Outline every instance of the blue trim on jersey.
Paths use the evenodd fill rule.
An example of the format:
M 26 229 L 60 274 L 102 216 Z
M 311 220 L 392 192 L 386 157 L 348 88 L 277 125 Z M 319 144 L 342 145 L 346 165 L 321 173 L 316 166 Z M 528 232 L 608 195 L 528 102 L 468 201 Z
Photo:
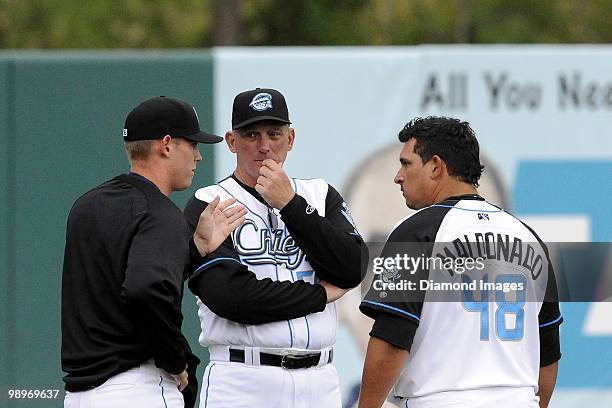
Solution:
M 288 347 L 293 347 L 293 333 L 291 324 L 290 320 L 287 320 L 288 325 L 290 333 L 290 346 Z
M 294 190 L 295 194 L 298 194 L 298 191 L 296 182 L 294 178 L 290 179 L 293 181 L 294 186 Z M 285 223 L 284 228 L 284 234 L 287 235 L 287 227 Z
M 167 408 L 167 404 L 164 395 L 164 389 L 162 385 L 162 383 L 163 379 L 161 375 L 160 377 L 160 381 L 158 385 L 159 385 L 161 389 L 161 393 L 164 404 L 164 407 Z
M 288 236 L 288 233 L 286 224 L 284 224 L 283 233 L 282 239 L 283 237 L 283 239 Z M 290 179 L 293 181 L 294 187 L 294 191 L 297 195 L 297 185 L 294 178 Z M 291 279 L 292 277 L 292 282 L 295 282 L 295 279 L 293 275 L 293 270 L 290 269 Z
M 406 315 L 411 317 L 420 321 L 420 317 L 405 311 L 401 309 L 390 306 L 382 303 L 364 300 L 362 303 L 367 303 L 381 307 L 390 309 Z
M 295 194 L 298 194 L 298 191 L 296 182 L 294 178 L 290 179 L 293 181 L 294 186 L 294 190 Z M 284 234 L 287 235 L 287 227 L 285 223 L 284 228 Z
M 297 184 L 295 180 L 297 179 L 293 178 L 291 180 L 293 181 L 294 187 L 294 192 L 297 194 L 298 193 L 297 188 Z
M 562 316 L 560 315 L 558 318 L 552 321 L 547 323 L 541 324 L 538 326 L 541 328 L 548 326 L 549 326 L 558 322 L 561 320 L 562 320 Z
M 229 192 L 229 191 L 219 184 L 217 184 L 220 188 L 224 190 L 227 194 L 236 199 L 236 201 L 242 205 L 250 212 L 257 217 L 263 222 L 267 229 L 271 231 L 270 227 L 262 217 L 257 213 L 251 210 L 250 208 Z
M 293 270 L 289 269 L 291 276 L 291 280 L 294 284 L 295 282 L 295 278 L 293 274 Z
M 308 324 L 307 316 L 304 316 L 304 318 L 306 323 L 307 331 L 307 340 L 306 349 L 308 349 L 310 340 L 309 323 Z
M 306 349 L 308 349 L 310 340 L 310 335 L 309 324 L 307 319 L 305 315 L 304 318 L 306 323 L 307 333 L 307 340 Z M 298 194 L 298 190 L 297 183 L 295 178 L 290 178 L 293 183 L 294 190 L 295 194 Z M 293 272 L 294 271 L 290 270 L 292 281 L 295 282 L 294 278 L 293 277 Z M 286 225 L 285 223 L 284 232 L 286 234 L 288 234 Z M 292 347 L 293 343 L 293 338 L 292 336 L 291 346 L 289 347 Z
M 213 366 L 214 368 L 215 363 L 212 363 L 209 369 L 207 380 L 206 396 L 205 397 L 204 407 L 206 408 L 207 406 L 208 395 L 210 383 L 210 378 L 212 370 Z
M 217 183 L 217 186 L 224 190 L 227 194 L 236 199 L 236 201 L 244 206 L 248 211 L 261 220 L 268 230 L 272 232 L 271 226 L 267 224 L 265 220 L 257 213 L 253 211 L 246 205 L 233 195 L 224 187 Z M 294 346 L 293 345 L 293 333 L 291 324 L 289 320 L 287 320 L 288 325 L 290 334 L 290 347 Z M 276 280 L 279 281 L 277 264 L 274 265 L 275 268 Z M 297 185 L 294 179 L 292 179 L 294 183 L 295 189 L 297 194 Z M 286 224 L 285 226 L 285 234 L 286 232 Z M 292 277 L 293 275 L 291 271 Z M 242 188 L 242 186 L 239 187 Z
M 223 257 L 221 258 L 216 258 L 201 265 L 193 272 L 194 274 L 196 273 L 205 267 L 213 263 L 226 260 L 236 262 L 240 264 L 242 263 L 238 260 L 234 258 L 227 257 Z
M 276 262 L 276 256 L 274 256 L 275 265 L 274 263 L 274 265 L 276 277 L 276 281 L 279 281 L 278 270 L 278 266 Z
M 503 212 L 505 211 L 501 209 L 495 210 L 491 210 L 473 209 L 463 208 L 450 205 L 435 204 L 427 208 L 439 207 L 442 208 L 447 208 L 476 212 L 485 212 L 492 213 Z

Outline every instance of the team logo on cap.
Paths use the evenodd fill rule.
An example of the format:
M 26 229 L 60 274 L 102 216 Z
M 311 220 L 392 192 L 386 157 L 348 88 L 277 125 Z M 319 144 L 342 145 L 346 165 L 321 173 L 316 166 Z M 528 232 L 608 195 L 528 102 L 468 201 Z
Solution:
M 273 108 L 272 101 L 272 96 L 267 93 L 259 93 L 255 95 L 249 105 L 253 109 L 258 111 L 262 111 Z

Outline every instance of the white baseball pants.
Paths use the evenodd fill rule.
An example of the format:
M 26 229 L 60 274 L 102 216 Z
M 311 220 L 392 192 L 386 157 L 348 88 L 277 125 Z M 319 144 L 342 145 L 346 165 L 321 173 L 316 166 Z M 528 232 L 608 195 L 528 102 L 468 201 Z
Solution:
M 170 374 L 156 367 L 151 359 L 139 366 L 113 376 L 101 385 L 90 390 L 78 392 L 66 392 L 64 400 L 64 408 L 184 408 L 183 396 L 178 389 L 179 382 Z
M 311 368 L 290 370 L 272 366 L 256 366 L 233 362 L 211 361 L 206 368 L 201 382 L 200 403 L 200 408 L 236 408 L 240 407 L 257 408 L 311 408 L 315 407 L 328 408 L 342 408 L 338 376 L 335 367 L 331 364 Z

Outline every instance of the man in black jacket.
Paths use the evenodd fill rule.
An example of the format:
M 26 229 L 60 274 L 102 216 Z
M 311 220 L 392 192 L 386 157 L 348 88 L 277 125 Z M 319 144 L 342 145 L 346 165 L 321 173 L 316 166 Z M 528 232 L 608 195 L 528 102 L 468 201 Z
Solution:
M 233 200 L 221 201 L 217 198 L 199 220 L 198 228 L 190 241 L 184 216 L 169 197 L 172 192 L 190 187 L 198 161 L 202 159 L 196 143 L 218 143 L 222 138 L 201 131 L 195 110 L 190 104 L 170 98 L 158 97 L 142 102 L 127 115 L 123 134 L 126 151 L 131 164 L 131 173 L 117 176 L 84 194 L 73 205 L 68 219 L 62 283 L 62 365 L 66 390 L 65 407 L 103 406 L 108 407 L 181 407 L 194 405 L 197 386 L 195 369 L 199 361 L 192 353 L 181 331 L 182 316 L 181 303 L 189 256 L 202 256 L 214 250 L 244 219 L 245 210 L 240 206 L 232 206 Z

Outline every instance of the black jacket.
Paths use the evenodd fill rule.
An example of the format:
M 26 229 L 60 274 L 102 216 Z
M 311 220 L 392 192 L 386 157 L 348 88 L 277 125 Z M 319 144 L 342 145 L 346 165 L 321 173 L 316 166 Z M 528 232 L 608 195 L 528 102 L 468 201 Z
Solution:
M 185 368 L 189 357 L 194 365 L 197 357 L 191 356 L 188 343 L 181 331 L 182 316 L 181 309 L 185 268 L 189 258 L 189 243 L 186 223 L 181 210 L 152 183 L 139 175 L 132 174 L 119 176 L 87 192 L 76 201 L 68 218 L 62 282 L 62 369 L 67 373 L 64 378 L 66 391 L 80 391 L 98 386 L 114 375 L 127 370 L 153 357 L 156 366 L 172 374 L 180 374 Z

